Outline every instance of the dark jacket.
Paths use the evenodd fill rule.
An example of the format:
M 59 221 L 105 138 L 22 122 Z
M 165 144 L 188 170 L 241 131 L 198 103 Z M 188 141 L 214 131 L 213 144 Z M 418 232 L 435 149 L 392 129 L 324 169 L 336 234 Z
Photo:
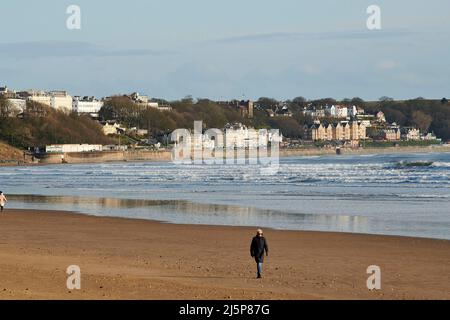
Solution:
M 264 252 L 265 250 L 267 256 L 268 254 L 268 245 L 267 240 L 263 237 L 255 236 L 252 240 L 250 248 L 250 253 L 252 257 L 254 257 L 256 262 L 263 262 L 264 258 Z

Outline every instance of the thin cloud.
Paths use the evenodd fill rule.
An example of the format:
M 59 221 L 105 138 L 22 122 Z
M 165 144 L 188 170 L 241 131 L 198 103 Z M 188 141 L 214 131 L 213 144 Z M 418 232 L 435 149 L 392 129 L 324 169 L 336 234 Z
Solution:
M 155 50 L 134 48 L 120 49 L 111 48 L 86 42 L 74 41 L 31 41 L 27 42 L 0 43 L 0 57 L 5 58 L 17 58 L 21 59 L 34 58 L 54 58 L 77 57 L 111 57 L 134 56 L 150 56 L 171 54 L 175 54 L 175 51 L 163 50 Z
M 292 32 L 282 32 L 258 34 L 253 34 L 237 36 L 208 40 L 203 44 L 227 44 L 249 42 L 263 42 L 272 41 L 295 40 L 329 40 L 333 39 L 350 40 L 368 40 L 404 37 L 413 35 L 415 32 L 404 30 L 379 30 L 373 31 L 365 30 L 363 31 L 351 31 L 329 32 L 312 33 Z

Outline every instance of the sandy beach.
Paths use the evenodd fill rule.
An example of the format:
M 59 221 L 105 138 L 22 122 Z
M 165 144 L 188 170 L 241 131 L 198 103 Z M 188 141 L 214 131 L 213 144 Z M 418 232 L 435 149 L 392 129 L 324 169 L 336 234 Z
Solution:
M 191 225 L 178 225 L 139 220 L 97 217 L 64 212 L 48 212 L 17 210 L 6 210 L 0 216 L 0 299 L 450 299 L 450 241 L 415 238 L 334 233 L 264 230 L 270 246 L 270 254 L 264 265 L 264 279 L 255 279 L 255 264 L 249 255 L 249 244 L 255 228 Z M 368 265 L 379 265 L 382 273 L 382 289 L 370 292 L 366 286 Z M 78 265 L 81 269 L 81 290 L 68 290 L 66 268 L 70 265 Z

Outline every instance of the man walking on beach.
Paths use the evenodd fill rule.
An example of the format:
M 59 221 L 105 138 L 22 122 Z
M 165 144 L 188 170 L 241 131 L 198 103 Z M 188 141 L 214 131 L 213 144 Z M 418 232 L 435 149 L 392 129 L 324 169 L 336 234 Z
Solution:
M 265 251 L 267 257 L 268 255 L 268 245 L 267 241 L 263 235 L 263 231 L 260 229 L 257 230 L 257 236 L 253 237 L 250 248 L 250 252 L 251 256 L 255 259 L 257 266 L 257 278 L 261 278 L 262 276 L 262 269 L 264 258 L 264 253 Z
M 1 190 L 0 192 L 0 212 L 3 212 L 4 207 L 7 201 L 7 200 L 5 196 Z

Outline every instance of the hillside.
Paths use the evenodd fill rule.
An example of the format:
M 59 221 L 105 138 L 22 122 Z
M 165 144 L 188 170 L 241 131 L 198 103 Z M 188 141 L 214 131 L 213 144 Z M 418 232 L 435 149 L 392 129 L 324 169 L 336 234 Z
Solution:
M 300 97 L 285 101 L 278 101 L 274 99 L 263 97 L 255 102 L 254 115 L 251 120 L 241 115 L 239 109 L 232 104 L 220 103 L 206 99 L 197 99 L 187 98 L 177 101 L 164 102 L 170 104 L 173 108 L 173 112 L 163 112 L 153 109 L 142 110 L 131 99 L 124 96 L 115 96 L 106 101 L 104 106 L 100 112 L 100 116 L 105 120 L 116 120 L 130 127 L 136 127 L 148 129 L 153 135 L 164 134 L 178 128 L 192 128 L 195 120 L 202 120 L 206 128 L 223 128 L 227 123 L 240 122 L 256 128 L 274 128 L 279 129 L 285 137 L 298 138 L 303 138 L 304 132 L 303 128 L 304 124 L 312 124 L 314 119 L 303 114 L 303 110 L 312 106 L 320 109 L 327 105 L 339 104 L 350 107 L 354 105 L 363 109 L 370 114 L 375 114 L 379 111 L 383 111 L 389 123 L 395 122 L 401 126 L 409 126 L 418 128 L 423 132 L 433 132 L 445 141 L 450 140 L 450 105 L 447 99 L 437 100 L 432 100 L 420 98 L 402 101 L 397 101 L 384 97 L 378 101 L 365 101 L 359 98 L 347 99 L 340 101 L 330 98 L 315 100 L 310 100 Z M 285 106 L 291 111 L 293 117 L 277 116 L 271 118 L 266 111 L 279 109 L 280 106 Z
M 97 144 L 106 144 L 115 143 L 115 140 L 104 135 L 101 126 L 95 121 L 86 116 L 79 116 L 76 114 L 67 114 L 37 103 L 27 103 L 27 111 L 20 117 L 15 117 L 3 116 L 0 120 L 0 139 L 17 148 L 40 147 L 51 144 L 76 144 L 80 143 Z
M 437 136 L 445 141 L 450 141 L 450 105 L 447 99 L 438 100 L 434 100 L 419 98 L 401 101 L 395 101 L 391 99 L 387 99 L 376 102 L 369 102 L 364 104 L 365 110 L 371 112 L 382 111 L 386 114 L 386 119 L 391 122 L 395 122 L 402 126 L 413 126 L 418 128 L 422 131 L 429 131 L 434 132 Z
M 0 142 L 0 162 L 7 160 L 10 160 L 19 161 L 23 160 L 23 151 L 17 148 L 11 146 L 1 141 Z

